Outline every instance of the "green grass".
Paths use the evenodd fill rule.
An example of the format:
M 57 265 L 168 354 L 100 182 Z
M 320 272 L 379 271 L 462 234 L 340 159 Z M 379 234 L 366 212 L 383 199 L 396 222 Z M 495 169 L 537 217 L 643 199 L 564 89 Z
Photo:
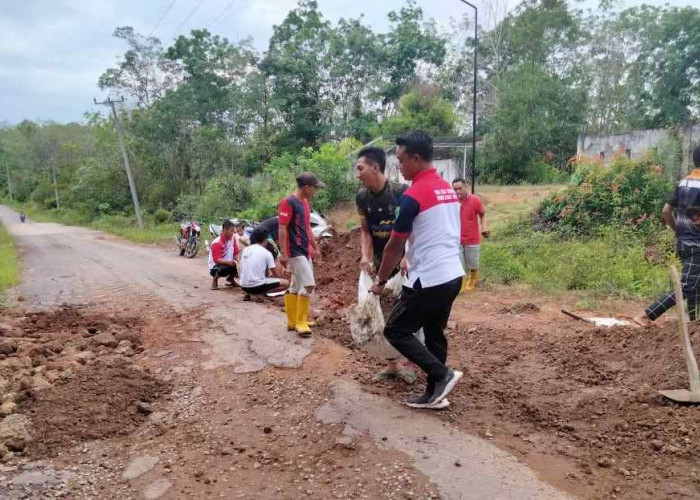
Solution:
M 20 274 L 19 267 L 19 263 L 14 242 L 10 235 L 1 223 L 0 226 L 0 292 L 18 283 Z
M 149 216 L 144 217 L 144 229 L 138 229 L 135 219 L 119 215 L 104 215 L 94 220 L 76 211 L 67 209 L 55 210 L 42 210 L 30 205 L 21 205 L 13 202 L 12 208 L 18 211 L 23 209 L 29 218 L 39 222 L 49 222 L 82 226 L 106 232 L 136 243 L 157 243 L 173 241 L 178 229 L 177 223 L 156 224 Z
M 514 221 L 508 226 L 498 225 L 494 231 L 494 237 L 482 243 L 482 260 L 483 276 L 490 281 L 503 284 L 523 283 L 547 294 L 577 290 L 591 292 L 590 299 L 597 300 L 612 296 L 623 298 L 652 298 L 668 288 L 669 281 L 665 263 L 650 263 L 645 254 L 645 245 L 635 235 L 612 230 L 604 230 L 597 236 L 586 239 L 564 239 L 553 233 L 534 232 L 524 220 L 521 225 Z M 675 262 L 672 253 L 672 233 L 666 232 L 660 236 L 664 256 L 670 262 Z

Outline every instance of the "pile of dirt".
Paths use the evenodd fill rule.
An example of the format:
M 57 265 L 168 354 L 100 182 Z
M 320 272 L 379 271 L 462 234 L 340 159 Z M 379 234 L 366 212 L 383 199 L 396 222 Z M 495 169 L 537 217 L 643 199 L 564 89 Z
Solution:
M 574 323 L 565 318 L 540 320 L 541 308 L 531 300 L 520 301 L 498 309 L 485 321 L 459 321 L 459 326 L 447 331 L 451 350 L 449 363 L 465 370 L 465 379 L 450 396 L 453 405 L 440 415 L 470 432 L 485 435 L 506 448 L 525 454 L 542 457 L 554 455 L 570 462 L 574 471 L 566 474 L 564 487 L 574 491 L 588 491 L 585 496 L 662 497 L 671 495 L 700 496 L 700 421 L 699 407 L 678 405 L 663 399 L 656 392 L 661 389 L 688 388 L 688 378 L 675 321 L 660 328 L 642 329 L 627 327 L 601 328 Z M 385 395 L 401 402 L 425 382 L 421 373 L 415 388 L 398 381 L 373 382 L 371 374 L 382 364 L 353 345 L 344 313 L 356 300 L 359 259 L 359 230 L 342 235 L 330 244 L 317 268 L 320 324 L 315 331 L 353 350 L 353 357 L 364 368 L 353 375 L 372 393 Z M 691 327 L 691 341 L 697 346 L 700 342 L 700 324 Z M 456 316 L 469 318 L 459 300 L 455 306 Z M 393 301 L 392 297 L 382 297 L 385 316 Z M 528 321 L 513 321 L 513 315 L 527 315 Z M 541 459 L 533 459 L 535 465 L 542 465 Z
M 22 404 L 23 411 L 31 418 L 36 434 L 43 437 L 30 445 L 28 452 L 35 456 L 51 455 L 55 450 L 90 440 L 129 434 L 141 424 L 149 412 L 149 405 L 167 390 L 168 386 L 157 380 L 139 367 L 123 359 L 112 359 L 107 361 L 98 361 L 92 368 L 79 371 L 69 380 L 60 382 L 54 388 L 36 393 L 36 397 Z
M 55 311 L 36 311 L 6 310 L 0 317 L 0 415 L 4 418 L 0 422 L 0 457 L 6 461 L 18 453 L 37 455 L 52 452 L 62 446 L 85 440 L 128 432 L 144 417 L 137 413 L 137 403 L 151 401 L 163 389 L 162 385 L 135 365 L 134 357 L 143 351 L 141 329 L 144 321 L 137 317 L 101 313 L 73 306 L 64 306 Z
M 360 229 L 341 234 L 326 245 L 323 251 L 323 259 L 315 264 L 315 270 L 318 295 L 320 299 L 318 309 L 330 315 L 335 315 L 357 301 L 357 290 L 359 274 L 359 264 L 361 259 L 360 240 Z

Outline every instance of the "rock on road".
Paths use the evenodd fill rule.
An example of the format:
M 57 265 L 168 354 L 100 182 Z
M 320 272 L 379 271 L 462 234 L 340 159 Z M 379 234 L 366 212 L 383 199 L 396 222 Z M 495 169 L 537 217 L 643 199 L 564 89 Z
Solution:
M 12 293 L 23 296 L 30 306 L 52 308 L 64 303 L 75 304 L 91 303 L 129 306 L 141 300 L 156 298 L 175 308 L 204 310 L 213 327 L 202 333 L 204 361 L 202 369 L 228 365 L 237 373 L 257 371 L 269 366 L 299 368 L 313 349 L 313 339 L 301 341 L 287 332 L 284 315 L 261 304 L 245 302 L 224 292 L 213 292 L 208 289 L 209 281 L 202 259 L 185 259 L 163 249 L 131 244 L 97 231 L 51 223 L 20 222 L 18 214 L 5 206 L 0 206 L 0 219 L 16 239 L 22 263 L 23 281 Z M 332 399 L 318 409 L 317 418 L 322 423 L 345 424 L 347 429 L 365 433 L 374 438 L 379 446 L 389 446 L 412 457 L 415 466 L 435 483 L 445 499 L 487 498 L 570 498 L 565 494 L 539 480 L 530 469 L 487 441 L 442 426 L 430 413 L 417 413 L 383 399 L 363 393 L 360 387 L 349 381 L 338 381 L 331 385 Z M 426 460 L 425 443 L 420 442 L 420 436 L 433 436 L 430 454 L 435 460 Z M 455 462 L 465 465 L 459 469 L 454 466 Z

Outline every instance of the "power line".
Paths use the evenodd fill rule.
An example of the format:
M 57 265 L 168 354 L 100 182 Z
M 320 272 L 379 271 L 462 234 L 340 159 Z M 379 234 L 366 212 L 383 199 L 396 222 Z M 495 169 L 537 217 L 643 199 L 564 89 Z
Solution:
M 219 21 L 224 14 L 230 9 L 233 4 L 235 0 L 231 0 L 226 6 L 212 21 L 206 28 L 208 30 Z
M 153 28 L 150 32 L 148 36 L 149 38 L 153 34 L 158 27 L 168 14 L 170 12 L 177 0 L 173 0 L 161 16 Z
M 182 22 L 175 31 L 172 37 L 170 38 L 174 39 L 178 34 L 182 28 L 192 16 L 204 2 L 206 0 L 200 0 L 200 1 L 192 10 L 188 15 Z

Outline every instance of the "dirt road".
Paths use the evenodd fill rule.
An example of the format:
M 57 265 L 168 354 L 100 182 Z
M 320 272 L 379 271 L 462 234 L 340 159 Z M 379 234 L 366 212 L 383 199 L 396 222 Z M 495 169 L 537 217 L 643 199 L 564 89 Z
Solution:
M 130 359 L 160 384 L 169 384 L 170 391 L 132 410 L 130 402 L 124 410 L 139 427 L 96 437 L 94 413 L 105 413 L 120 394 L 67 396 L 89 389 L 59 383 L 36 394 L 27 411 L 41 422 L 40 408 L 50 408 L 70 425 L 71 432 L 50 426 L 43 429 L 44 439 L 54 436 L 48 451 L 24 458 L 7 462 L 0 470 L 0 496 L 23 498 L 45 497 L 156 498 L 438 498 L 562 498 L 568 496 L 539 480 L 529 468 L 483 439 L 465 434 L 434 415 L 411 411 L 390 400 L 365 393 L 355 381 L 358 361 L 344 348 L 326 339 L 303 341 L 285 331 L 283 313 L 262 304 L 241 301 L 241 295 L 230 290 L 210 291 L 203 261 L 182 259 L 161 249 L 128 244 L 99 232 L 53 224 L 19 223 L 16 213 L 0 206 L 0 217 L 16 238 L 23 265 L 23 284 L 9 294 L 19 306 L 51 309 L 61 304 L 89 304 L 83 312 L 66 309 L 45 320 L 34 315 L 30 332 L 67 314 L 74 315 L 62 331 L 64 336 L 88 329 L 82 336 L 93 335 L 104 314 L 128 328 L 137 328 L 144 347 Z M 108 373 L 97 361 L 80 359 L 88 373 Z M 97 355 L 110 359 L 110 351 L 102 345 Z M 24 317 L 17 319 L 20 331 L 28 323 Z M 72 342 L 85 350 L 85 339 Z M 87 345 L 96 345 L 92 336 Z

